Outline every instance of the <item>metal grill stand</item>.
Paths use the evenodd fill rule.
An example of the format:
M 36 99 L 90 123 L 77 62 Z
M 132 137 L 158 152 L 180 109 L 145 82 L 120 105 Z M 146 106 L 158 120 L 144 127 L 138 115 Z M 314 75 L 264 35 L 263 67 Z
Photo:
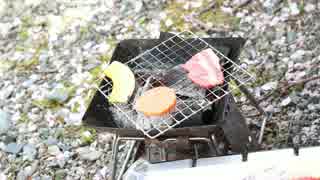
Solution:
M 125 105 L 111 104 L 120 112 L 150 139 L 154 139 L 187 120 L 192 116 L 205 109 L 231 92 L 239 87 L 244 85 L 254 78 L 250 75 L 247 71 L 202 39 L 190 32 L 186 31 L 173 36 L 156 46 L 139 55 L 126 63 L 131 69 L 135 75 L 138 86 L 143 87 L 146 83 L 148 78 L 154 77 L 149 86 L 151 88 L 159 86 L 167 86 L 179 90 L 179 87 L 184 87 L 183 91 L 187 92 L 196 87 L 186 76 L 180 76 L 180 78 L 174 82 L 169 82 L 165 84 L 159 77 L 159 75 L 169 71 L 176 67 L 178 65 L 186 62 L 194 55 L 202 50 L 209 48 L 213 50 L 220 59 L 220 63 L 223 68 L 225 82 L 223 85 L 205 89 L 206 94 L 201 94 L 197 91 L 193 91 L 201 98 L 196 99 L 190 98 L 184 99 L 178 94 L 177 99 L 176 112 L 170 113 L 168 117 L 161 120 L 161 127 L 153 125 L 147 128 L 138 120 L 133 117 L 135 113 L 133 101 Z M 108 99 L 108 95 L 112 90 L 112 82 L 103 77 L 103 79 L 106 83 L 102 86 L 95 87 Z M 238 83 L 228 83 L 232 80 Z
M 230 59 L 237 59 L 241 47 L 245 41 L 230 38 L 220 39 L 214 39 L 208 38 L 204 40 L 198 38 L 191 34 L 192 38 L 185 38 L 181 35 L 173 36 L 168 33 L 161 33 L 160 38 L 163 42 L 156 46 L 157 40 L 126 40 L 119 43 L 113 54 L 112 60 L 120 60 L 127 63 L 135 72 L 140 72 L 142 67 L 150 71 L 162 73 L 161 71 L 154 70 L 155 66 L 159 67 L 163 70 L 163 66 L 169 69 L 175 66 L 174 62 L 179 64 L 185 61 L 198 51 L 205 48 L 211 48 L 221 57 L 225 78 L 228 82 L 232 80 L 236 83 L 227 83 L 213 89 L 206 89 L 207 93 L 203 99 L 206 102 L 202 105 L 196 101 L 190 106 L 187 102 L 182 99 L 178 99 L 178 110 L 170 116 L 174 123 L 169 125 L 164 129 L 159 129 L 155 127 L 151 130 L 146 130 L 140 127 L 140 131 L 133 128 L 123 128 L 117 127 L 112 118 L 109 108 L 111 106 L 106 100 L 108 93 L 112 90 L 111 82 L 106 79 L 102 81 L 83 118 L 83 123 L 87 125 L 95 128 L 99 131 L 115 133 L 112 151 L 112 168 L 111 179 L 114 180 L 116 176 L 118 160 L 117 156 L 118 152 L 119 144 L 124 141 L 131 141 L 129 151 L 117 177 L 120 180 L 127 167 L 130 159 L 135 160 L 139 152 L 137 147 L 144 144 L 146 157 L 151 160 L 152 148 L 154 144 L 161 145 L 158 152 L 160 153 L 158 160 L 163 161 L 171 159 L 168 155 L 167 146 L 168 142 L 176 142 L 179 147 L 186 148 L 187 145 L 191 147 L 192 157 L 187 157 L 193 159 L 193 166 L 196 166 L 196 161 L 203 153 L 199 147 L 205 144 L 211 157 L 212 156 L 227 155 L 227 150 L 231 148 L 233 153 L 242 153 L 243 161 L 247 160 L 248 152 L 256 150 L 258 145 L 254 137 L 250 134 L 245 121 L 237 107 L 230 92 L 237 87 L 245 94 L 253 105 L 259 110 L 261 114 L 267 115 L 244 86 L 242 86 L 252 78 L 248 73 Z M 186 125 L 194 119 L 198 119 L 191 116 L 211 106 L 212 110 L 217 111 L 218 116 L 209 115 L 207 123 L 196 125 Z M 228 57 L 213 48 L 213 44 L 219 46 L 223 45 L 231 47 L 231 51 L 226 53 Z M 143 86 L 147 78 L 142 74 L 136 73 L 140 84 L 139 86 Z M 125 112 L 123 113 L 131 122 L 132 120 L 129 114 Z M 161 81 L 157 81 L 151 86 L 161 85 Z M 221 142 L 226 143 L 223 148 L 219 147 Z M 175 84 L 181 84 L 186 79 L 183 79 Z M 262 139 L 263 132 L 262 130 L 258 139 Z M 118 110 L 123 111 L 122 107 L 115 106 Z M 268 118 L 265 118 L 262 124 L 264 125 Z M 153 78 L 157 79 L 156 74 Z

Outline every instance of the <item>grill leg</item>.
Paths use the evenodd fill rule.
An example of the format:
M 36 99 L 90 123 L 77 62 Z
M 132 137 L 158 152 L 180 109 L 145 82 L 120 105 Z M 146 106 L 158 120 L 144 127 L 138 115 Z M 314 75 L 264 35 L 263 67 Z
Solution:
M 115 135 L 114 137 L 112 153 L 112 163 L 113 163 L 112 165 L 111 180 L 116 180 L 116 179 L 115 176 L 116 178 L 117 164 L 117 159 L 118 149 L 119 143 L 119 139 L 118 135 Z
M 137 141 L 135 140 L 133 141 L 132 141 L 129 147 L 129 150 L 126 155 L 125 161 L 124 161 L 119 174 L 117 179 L 120 180 L 121 180 L 123 175 L 126 170 L 128 163 L 132 155 L 134 149 L 137 143 Z
M 208 144 L 210 148 L 211 149 L 212 149 L 211 151 L 217 155 L 222 155 L 222 153 L 220 152 L 216 138 L 214 134 L 212 134 L 210 139 L 211 143 L 208 143 Z
M 259 103 L 255 98 L 245 86 L 238 84 L 240 83 L 236 81 L 236 82 L 239 86 L 239 88 L 246 96 L 252 105 L 258 110 L 261 115 L 265 115 L 265 118 L 264 118 L 262 123 L 260 132 L 258 140 L 258 143 L 261 144 L 262 142 L 264 131 L 266 124 L 267 120 L 268 122 L 271 117 L 271 114 L 266 113 L 261 107 L 259 104 Z

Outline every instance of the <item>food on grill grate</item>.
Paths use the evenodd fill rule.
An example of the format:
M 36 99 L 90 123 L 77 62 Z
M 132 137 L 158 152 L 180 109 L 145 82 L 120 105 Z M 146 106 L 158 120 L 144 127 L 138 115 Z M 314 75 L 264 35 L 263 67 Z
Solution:
M 175 108 L 176 102 L 176 94 L 174 90 L 170 88 L 162 86 L 161 86 L 149 90 L 142 94 L 137 100 L 135 105 L 135 109 L 140 112 L 141 112 L 146 116 L 160 116 L 165 115 L 169 113 Z
M 135 77 L 133 73 L 128 66 L 124 64 L 117 61 L 113 61 L 107 68 L 104 72 L 105 75 L 112 80 L 113 85 L 111 94 L 108 97 L 109 102 L 114 103 L 127 103 L 129 99 L 133 93 L 135 88 Z
M 195 55 L 186 63 L 180 66 L 188 71 L 188 78 L 189 78 L 196 84 L 204 88 L 211 88 L 221 84 L 223 84 L 224 80 L 222 69 L 219 63 L 220 60 L 218 56 L 209 48 L 201 51 Z
M 179 65 L 176 66 L 164 72 L 160 77 L 161 81 L 164 85 L 174 89 L 176 92 L 176 94 L 182 96 L 190 98 L 196 98 L 193 100 L 202 100 L 205 96 L 205 89 L 204 89 L 193 83 L 192 82 L 188 77 L 187 79 L 187 72 Z

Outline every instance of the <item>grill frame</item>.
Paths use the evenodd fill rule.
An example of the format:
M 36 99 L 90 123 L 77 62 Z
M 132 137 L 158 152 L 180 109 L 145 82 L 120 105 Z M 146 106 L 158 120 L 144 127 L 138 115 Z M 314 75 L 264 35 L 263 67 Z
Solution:
M 139 66 L 138 70 L 146 69 L 144 64 L 147 64 L 153 68 L 157 69 L 154 63 L 160 63 L 159 66 L 165 66 L 169 69 L 178 64 L 184 63 L 195 54 L 203 49 L 210 48 L 218 55 L 220 59 L 224 61 L 222 64 L 224 76 L 226 81 L 223 85 L 215 87 L 211 89 L 206 89 L 206 97 L 203 99 L 204 105 L 199 103 L 192 102 L 194 106 L 190 107 L 188 102 L 177 97 L 177 107 L 175 112 L 170 114 L 168 118 L 164 118 L 161 123 L 165 125 L 160 128 L 158 127 L 153 127 L 150 129 L 145 129 L 132 118 L 133 106 L 130 102 L 125 109 L 130 108 L 132 110 L 128 112 L 124 111 L 123 107 L 116 104 L 111 105 L 115 107 L 132 123 L 135 124 L 136 128 L 143 132 L 145 136 L 151 139 L 155 139 L 168 131 L 186 121 L 196 114 L 206 109 L 219 100 L 220 100 L 239 86 L 242 86 L 254 78 L 244 69 L 232 60 L 203 39 L 188 31 L 184 31 L 169 38 L 155 46 L 147 50 L 128 61 L 126 63 L 133 71 L 137 79 L 144 79 L 135 72 L 135 67 Z M 104 97 L 107 102 L 108 95 L 111 91 L 112 87 L 112 83 L 106 78 L 102 76 L 102 82 L 99 86 L 95 86 L 97 89 Z M 164 59 L 176 64 L 172 64 L 168 68 L 163 60 Z M 171 59 L 170 56 L 175 53 L 174 57 L 184 62 L 177 62 L 177 59 Z M 232 79 L 238 82 L 236 85 L 227 82 Z M 242 73 L 245 77 L 242 79 L 237 78 L 241 75 L 236 73 Z M 155 80 L 162 86 L 161 81 L 154 77 Z M 139 86 L 143 86 L 146 80 L 145 78 Z M 149 63 L 150 57 L 156 61 Z M 162 59 L 157 58 L 158 55 L 162 55 Z M 173 122 L 173 124 L 168 124 L 169 120 Z M 169 53 L 164 53 L 167 51 L 172 51 Z M 184 46 L 178 45 L 184 43 Z M 148 56 L 149 58 L 144 58 L 144 56 Z M 182 52 L 187 52 L 184 54 L 180 53 Z M 193 53 L 188 52 L 193 50 Z M 191 44 L 196 42 L 198 44 Z M 187 55 L 189 57 L 183 57 Z M 195 110 L 194 107 L 198 107 Z

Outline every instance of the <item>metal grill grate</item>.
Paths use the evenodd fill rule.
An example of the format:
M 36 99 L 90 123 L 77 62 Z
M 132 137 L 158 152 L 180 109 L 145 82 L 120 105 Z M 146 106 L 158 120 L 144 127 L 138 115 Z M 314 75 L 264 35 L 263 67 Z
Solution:
M 162 118 L 153 120 L 162 125 L 155 125 L 153 124 L 147 128 L 131 115 L 138 113 L 133 109 L 134 101 L 124 105 L 112 104 L 114 106 L 130 121 L 148 137 L 152 139 L 157 137 L 186 120 L 195 114 L 209 107 L 213 103 L 226 95 L 239 86 L 245 84 L 253 78 L 247 71 L 217 50 L 206 42 L 189 31 L 185 31 L 172 37 L 132 59 L 126 63 L 131 69 L 135 75 L 136 80 L 138 87 L 143 87 L 148 79 L 151 77 L 152 79 L 149 84 L 149 88 L 160 86 L 178 87 L 178 85 L 182 85 L 184 91 L 190 91 L 195 88 L 195 85 L 189 82 L 187 76 L 181 76 L 178 80 L 164 84 L 159 75 L 171 70 L 181 64 L 186 62 L 194 55 L 204 49 L 211 48 L 220 59 L 220 63 L 223 68 L 225 82 L 224 84 L 210 89 L 199 89 L 199 91 L 194 91 L 199 98 L 188 98 L 177 95 L 177 103 L 175 111 Z M 112 83 L 104 77 L 105 85 L 96 87 L 107 99 L 109 94 L 112 90 Z M 228 83 L 233 80 L 239 83 Z M 207 93 L 202 94 L 203 90 Z

